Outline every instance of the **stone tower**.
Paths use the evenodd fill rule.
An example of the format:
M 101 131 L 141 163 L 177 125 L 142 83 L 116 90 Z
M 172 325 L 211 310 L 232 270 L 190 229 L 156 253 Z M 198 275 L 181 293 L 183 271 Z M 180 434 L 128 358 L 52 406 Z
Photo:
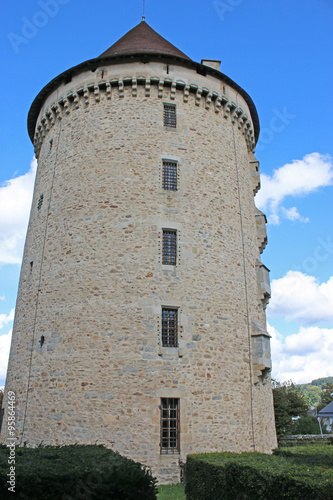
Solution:
M 270 340 L 266 328 L 265 309 L 270 293 L 268 270 L 259 260 L 266 243 L 265 217 L 255 206 L 253 197 L 259 188 L 258 162 L 253 154 L 259 131 L 258 113 L 248 93 L 220 71 L 220 61 L 206 60 L 196 63 L 142 22 L 100 56 L 69 69 L 50 82 L 36 97 L 29 112 L 28 129 L 39 162 L 21 273 L 6 388 L 16 393 L 18 443 L 101 443 L 151 467 L 162 483 L 179 481 L 179 463 L 188 453 L 230 450 L 270 452 L 276 444 L 270 374 Z M 3 424 L 2 440 L 6 440 L 6 428 Z

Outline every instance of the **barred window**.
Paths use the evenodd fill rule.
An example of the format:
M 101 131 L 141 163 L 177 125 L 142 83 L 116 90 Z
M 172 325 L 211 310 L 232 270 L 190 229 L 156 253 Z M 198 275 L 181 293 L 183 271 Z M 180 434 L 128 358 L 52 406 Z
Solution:
M 174 105 L 164 104 L 164 126 L 176 128 L 176 106 Z
M 169 190 L 176 191 L 177 189 L 177 162 L 165 161 L 163 161 L 163 189 L 165 190 Z
M 177 234 L 176 230 L 163 230 L 163 237 L 162 260 L 162 265 L 176 265 L 177 261 Z
M 178 310 L 169 308 L 162 308 L 162 347 L 178 347 Z
M 37 210 L 40 210 L 42 206 L 43 202 L 43 194 L 41 194 L 38 200 L 37 206 Z
M 179 453 L 180 449 L 180 428 L 179 407 L 180 409 L 179 399 L 175 398 L 161 398 L 161 404 L 160 409 L 161 413 L 160 428 L 160 450 L 161 454 L 172 454 Z

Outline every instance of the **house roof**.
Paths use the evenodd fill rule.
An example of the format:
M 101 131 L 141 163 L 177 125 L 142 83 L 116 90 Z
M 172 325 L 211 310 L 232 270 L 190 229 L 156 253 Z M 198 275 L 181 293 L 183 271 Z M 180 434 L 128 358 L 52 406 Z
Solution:
M 188 60 L 192 60 L 154 30 L 143 20 L 139 24 L 129 31 L 109 48 L 98 57 L 101 58 L 105 58 L 110 56 L 114 56 L 144 53 L 145 54 L 150 54 L 169 55 L 183 58 Z
M 333 417 L 333 401 L 331 402 L 321 410 L 318 413 L 319 416 L 322 417 Z

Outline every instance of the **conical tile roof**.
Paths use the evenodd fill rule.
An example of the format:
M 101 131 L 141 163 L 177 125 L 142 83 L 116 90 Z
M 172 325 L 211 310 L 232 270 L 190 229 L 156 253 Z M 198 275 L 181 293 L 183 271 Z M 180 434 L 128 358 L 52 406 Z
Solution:
M 155 31 L 143 20 L 135 27 L 128 32 L 108 49 L 99 56 L 99 58 L 105 58 L 111 56 L 117 56 L 135 54 L 154 54 L 174 56 L 191 61 L 191 59 L 169 42 L 161 36 Z

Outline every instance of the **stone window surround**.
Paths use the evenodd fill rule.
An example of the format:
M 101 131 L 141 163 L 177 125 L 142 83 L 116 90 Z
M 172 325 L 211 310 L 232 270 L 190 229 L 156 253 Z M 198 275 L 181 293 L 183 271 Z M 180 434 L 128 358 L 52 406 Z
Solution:
M 162 159 L 162 187 L 164 191 L 176 192 L 178 189 L 178 162 L 173 160 Z M 175 169 L 175 172 L 172 170 Z
M 174 271 L 182 265 L 181 254 L 181 242 L 182 228 L 182 224 L 174 222 L 169 220 L 165 220 L 165 222 L 159 221 L 157 225 L 158 227 L 159 238 L 158 239 L 158 263 L 161 267 L 162 270 L 167 271 Z M 168 265 L 162 264 L 162 257 L 163 235 L 164 230 L 176 231 L 177 235 L 177 254 L 176 265 Z
M 164 398 L 160 398 L 160 451 L 161 455 L 165 454 L 168 455 L 172 455 L 179 454 L 180 452 L 180 398 L 168 397 Z M 177 446 L 171 447 L 163 447 L 163 440 L 165 440 L 165 436 L 163 439 L 163 430 L 167 429 L 168 433 L 167 440 L 170 445 L 171 441 L 175 440 Z M 176 416 L 174 417 L 164 418 L 163 409 L 169 412 L 170 408 L 176 411 Z M 176 424 L 175 427 L 176 436 L 172 438 L 171 435 L 171 421 Z M 164 422 L 167 420 L 169 424 L 167 427 L 163 426 L 163 420 Z
M 159 356 L 183 357 L 185 353 L 183 337 L 183 332 L 182 309 L 179 304 L 171 303 L 162 303 L 159 307 L 157 318 L 157 333 L 158 349 L 157 351 Z M 177 309 L 178 313 L 178 347 L 166 347 L 162 346 L 162 309 Z
M 176 156 L 169 156 L 168 154 L 164 154 L 159 156 L 159 171 L 158 180 L 159 184 L 158 189 L 159 189 L 159 193 L 171 199 L 176 196 L 182 195 L 183 191 L 181 181 L 181 161 L 180 157 Z M 177 188 L 175 191 L 171 190 L 167 190 L 163 188 L 163 168 L 164 162 L 173 162 L 177 164 Z
M 175 266 L 177 265 L 177 257 L 178 237 L 177 230 L 173 229 L 169 229 L 163 228 L 162 235 L 162 266 L 166 265 Z
M 176 129 L 177 127 L 177 117 L 176 104 L 167 102 L 163 102 L 163 126 L 169 129 Z
M 178 348 L 178 308 L 162 307 L 161 322 L 161 328 L 162 336 L 161 334 L 162 342 L 162 347 L 174 347 Z M 174 344 L 172 345 L 163 345 L 163 342 L 167 344 Z

